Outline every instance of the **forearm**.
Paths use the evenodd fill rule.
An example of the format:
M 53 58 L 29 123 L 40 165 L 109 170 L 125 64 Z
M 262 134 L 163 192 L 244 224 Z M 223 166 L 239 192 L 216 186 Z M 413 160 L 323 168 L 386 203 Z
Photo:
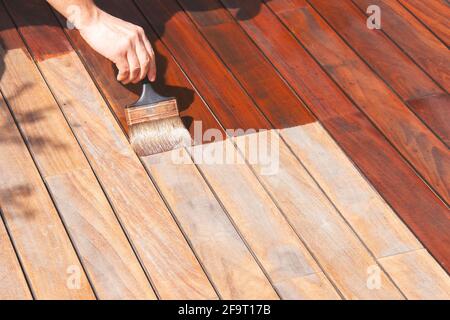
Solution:
M 83 25 L 91 23 L 97 19 L 100 11 L 96 5 L 93 0 L 46 0 L 52 6 L 72 23 L 75 27 L 79 29 Z

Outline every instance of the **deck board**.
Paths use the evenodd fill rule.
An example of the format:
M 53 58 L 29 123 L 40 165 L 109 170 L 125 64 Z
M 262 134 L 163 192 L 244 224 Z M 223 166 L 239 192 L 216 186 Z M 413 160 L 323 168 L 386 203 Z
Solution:
M 449 24 L 450 8 L 448 3 L 444 0 L 430 0 L 426 2 L 418 0 L 399 0 L 400 3 L 411 12 L 426 26 L 448 47 L 450 46 L 450 22 Z
M 327 1 L 317 0 L 308 1 L 312 6 L 346 42 L 363 61 L 369 65 L 374 72 L 385 81 L 389 88 L 382 88 L 374 80 L 368 79 L 375 87 L 379 86 L 384 92 L 391 89 L 398 94 L 404 102 L 422 98 L 426 96 L 446 94 L 422 69 L 380 30 L 369 30 L 366 25 L 366 16 L 349 1 L 340 1 L 331 3 Z M 434 118 L 423 117 L 421 113 L 422 109 L 412 109 L 419 118 L 440 138 L 446 142 L 449 138 L 445 131 L 440 130 L 441 126 L 432 120 L 444 116 L 438 113 Z M 445 69 L 450 63 L 447 53 L 443 65 L 442 74 L 445 74 Z M 344 58 L 351 64 L 353 59 L 349 54 Z M 415 37 L 408 40 L 411 42 L 420 43 Z M 438 107 L 430 111 L 441 111 Z M 365 86 L 365 82 L 361 81 L 361 86 Z M 390 17 L 383 16 L 385 21 Z M 377 96 L 381 96 L 379 92 L 375 92 Z M 402 39 L 407 40 L 402 33 Z M 353 98 L 359 104 L 359 99 Z M 400 118 L 407 119 L 406 115 Z M 345 16 L 340 13 L 347 12 Z M 433 58 L 434 63 L 439 62 Z
M 359 58 L 334 32 L 320 17 L 305 0 L 296 0 L 294 9 L 287 10 L 282 4 L 284 0 L 275 0 L 268 3 L 269 7 L 276 2 L 280 3 L 281 10 L 275 11 L 283 22 L 303 45 L 307 48 L 324 69 L 338 84 L 363 112 L 377 127 L 415 169 L 442 198 L 446 203 L 450 203 L 450 153 L 448 147 L 431 132 L 401 101 Z M 332 5 L 326 6 L 332 10 Z
M 149 178 L 145 170 L 117 125 L 86 70 L 74 52 L 55 58 L 51 51 L 47 54 L 54 57 L 39 63 L 45 76 L 87 156 L 96 174 L 104 187 L 115 210 L 131 240 L 159 295 L 164 298 L 214 298 L 215 294 L 208 280 L 176 224 Z M 43 17 L 49 19 L 54 19 L 47 6 L 41 2 L 35 2 L 34 10 L 47 10 Z M 68 42 L 63 32 L 59 30 L 53 37 L 53 41 Z M 152 296 L 147 287 L 147 298 Z M 178 291 L 171 290 L 176 283 Z M 140 279 L 145 284 L 148 280 Z M 71 77 L 75 73 L 78 77 Z
M 383 13 L 382 30 L 407 54 L 420 66 L 440 85 L 448 92 L 450 89 L 450 59 L 448 55 L 448 48 L 441 42 L 409 12 L 397 1 L 381 0 L 352 0 L 364 13 L 369 5 L 374 4 L 379 6 Z
M 0 245 L 1 249 L 0 258 L 0 300 L 29 300 L 33 298 L 29 288 L 24 274 L 4 224 L 2 219 L 0 216 Z M 0 107 L 4 108 L 4 102 L 0 101 Z
M 397 152 L 337 87 L 335 83 L 321 69 L 304 48 L 280 22 L 266 6 L 261 6 L 254 10 L 261 3 L 256 0 L 250 0 L 243 3 L 232 0 L 221 1 L 237 20 L 242 27 L 318 119 L 343 150 L 373 185 L 376 189 L 421 241 L 448 270 L 448 248 L 442 243 L 449 243 L 446 227 L 449 223 L 447 208 L 399 156 Z M 271 0 L 270 4 L 276 6 L 279 2 Z M 239 19 L 244 15 L 246 19 Z
M 55 208 L 32 158 L 10 113 L 6 104 L 2 98 L 0 109 L 0 125 L 2 137 L 8 137 L 8 141 L 0 143 L 0 168 L 3 176 L 0 182 L 0 201 L 3 215 L 34 294 L 36 298 L 45 299 L 96 299 L 75 251 L 68 237 L 65 229 Z M 70 278 L 68 271 L 74 272 L 74 286 L 68 286 Z
M 447 175 L 448 125 L 445 121 L 448 108 L 445 68 L 438 67 L 447 60 L 444 44 L 436 37 L 438 28 L 429 26 L 403 3 L 391 3 L 384 18 L 386 30 L 365 30 L 365 0 L 346 0 L 335 4 L 319 0 L 205 0 L 97 1 L 107 12 L 144 27 L 155 48 L 158 66 L 157 92 L 177 97 L 182 118 L 194 138 L 194 147 L 138 159 L 128 142 L 124 108 L 136 100 L 141 86 L 118 84 L 112 64 L 88 47 L 77 31 L 67 28 L 64 19 L 41 0 L 4 1 L 7 11 L 0 5 L 0 89 L 7 100 L 0 99 L 0 214 L 0 260 L 8 266 L 0 269 L 0 277 L 8 277 L 0 286 L 0 298 L 143 299 L 448 299 L 448 209 L 443 200 Z M 47 260 L 55 256 L 55 244 L 64 247 L 64 255 L 48 264 Z M 79 290 L 70 289 L 74 272 L 82 277 Z M 384 56 L 380 59 L 368 48 L 374 45 Z M 418 48 L 407 42 L 417 32 Z M 23 219 L 31 214 L 35 220 Z M 439 199 L 430 187 L 439 192 Z

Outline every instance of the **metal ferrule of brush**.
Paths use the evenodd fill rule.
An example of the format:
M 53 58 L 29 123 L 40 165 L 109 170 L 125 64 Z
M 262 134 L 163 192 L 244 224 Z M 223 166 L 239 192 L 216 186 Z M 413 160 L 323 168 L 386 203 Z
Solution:
M 134 104 L 125 108 L 125 114 L 128 125 L 134 125 L 136 124 L 179 116 L 179 112 L 177 107 L 177 103 L 175 98 L 161 96 L 154 90 L 151 83 L 147 79 L 143 81 L 143 87 L 141 96 Z

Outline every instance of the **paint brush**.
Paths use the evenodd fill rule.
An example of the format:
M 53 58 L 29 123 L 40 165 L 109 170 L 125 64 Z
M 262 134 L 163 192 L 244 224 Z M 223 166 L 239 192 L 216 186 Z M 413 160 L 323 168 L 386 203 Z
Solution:
M 151 83 L 147 79 L 143 81 L 142 93 L 138 101 L 125 108 L 126 119 L 129 127 L 129 133 L 131 145 L 139 157 L 146 156 L 171 150 L 191 145 L 191 138 L 190 134 L 183 124 L 178 111 L 177 102 L 175 98 L 170 98 L 159 95 L 153 88 Z

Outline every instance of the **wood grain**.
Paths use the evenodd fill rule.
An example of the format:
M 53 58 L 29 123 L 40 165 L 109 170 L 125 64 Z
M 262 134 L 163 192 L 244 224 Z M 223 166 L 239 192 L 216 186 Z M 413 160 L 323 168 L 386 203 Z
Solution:
M 190 150 L 192 156 L 199 169 L 210 185 L 232 220 L 259 260 L 282 298 L 287 299 L 314 299 L 317 295 L 335 299 L 339 297 L 328 280 L 324 278 L 320 269 L 310 254 L 294 232 L 239 154 L 230 140 L 195 147 Z M 305 291 L 311 287 L 302 287 L 303 277 L 307 277 L 310 284 L 315 283 L 315 290 Z M 316 279 L 311 281 L 314 274 Z
M 369 82 L 373 83 L 374 93 L 381 98 L 377 103 L 381 103 L 385 100 L 389 100 L 399 104 L 393 95 L 381 95 L 380 92 L 393 90 L 405 101 L 420 98 L 426 96 L 444 94 L 445 92 L 381 31 L 377 30 L 369 30 L 366 25 L 366 16 L 350 1 L 338 1 L 332 2 L 320 0 L 308 0 L 314 8 L 346 42 L 371 68 L 375 73 L 383 79 L 389 87 L 383 85 L 374 81 L 375 76 L 367 77 L 367 81 L 360 80 L 360 86 L 364 86 Z M 342 52 L 337 54 L 335 65 L 347 69 L 361 80 L 361 74 L 356 73 L 355 68 L 365 75 L 371 74 L 370 69 L 365 69 L 363 64 L 339 40 L 328 27 L 321 26 L 322 31 L 330 34 L 330 39 L 335 37 L 335 41 L 329 41 L 328 47 L 335 47 L 337 52 Z M 446 139 L 445 133 L 440 130 L 440 125 L 435 123 L 428 117 L 422 117 L 421 109 L 413 109 L 418 118 L 422 120 L 432 131 L 442 139 Z M 350 92 L 349 86 L 342 80 L 342 76 L 349 78 L 347 74 L 338 77 L 339 71 L 335 71 L 335 78 L 342 86 L 347 87 L 350 94 L 357 104 L 362 105 L 363 102 Z M 317 58 L 326 65 L 326 70 L 334 70 L 339 67 L 328 66 L 331 56 L 324 59 Z M 310 11 L 311 16 L 305 17 L 305 19 L 320 21 L 320 18 Z M 391 109 L 392 103 L 384 103 L 385 108 Z M 450 60 L 447 54 L 444 65 L 449 65 Z M 415 38 L 408 41 L 416 43 Z M 437 113 L 436 118 L 444 115 Z M 317 51 L 311 50 L 315 56 Z M 339 66 L 345 62 L 347 66 Z M 312 32 L 313 36 L 319 32 Z M 411 128 L 416 127 L 408 123 Z M 406 120 L 408 116 L 401 117 Z M 437 110 L 431 107 L 431 111 Z M 374 119 L 377 124 L 380 122 Z M 342 12 L 347 12 L 343 16 Z M 309 24 L 314 23 L 309 20 Z M 347 82 L 354 80 L 348 79 Z M 384 20 L 388 19 L 383 16 Z
M 261 6 L 258 0 L 250 0 L 243 2 L 235 0 L 222 0 L 222 2 L 246 32 L 306 104 L 344 151 L 412 230 L 415 234 L 448 271 L 450 253 L 448 244 L 450 240 L 448 236 L 448 209 L 398 155 L 396 151 L 337 87 L 305 50 L 265 5 Z M 270 1 L 275 7 L 278 2 Z
M 215 298 L 216 294 L 171 215 L 148 176 L 145 170 L 118 126 L 92 80 L 75 53 L 73 53 L 39 62 L 43 74 L 72 129 L 90 162 L 115 211 L 120 219 L 160 297 L 166 299 L 188 299 Z M 33 9 L 38 10 L 46 10 L 35 16 L 29 10 L 28 17 L 45 17 L 41 24 L 54 25 L 54 18 L 45 3 L 33 1 Z M 62 30 L 53 33 L 52 41 L 67 41 Z M 33 52 L 33 46 L 31 41 L 30 48 Z
M 1 98 L 0 103 L 0 126 L 2 142 L 0 144 L 0 169 L 2 176 L 0 183 L 0 201 L 3 215 L 15 244 L 16 249 L 29 280 L 30 285 L 37 299 L 96 299 L 81 265 L 58 215 L 47 192 L 46 188 L 17 128 L 5 102 Z M 75 280 L 74 286 L 69 286 L 71 278 Z M 20 282 L 15 285 L 20 286 Z
M 418 300 L 446 300 L 450 299 L 450 279 L 448 275 L 436 262 L 426 250 L 420 250 L 380 259 L 382 265 L 392 277 L 393 281 L 397 284 L 409 299 Z
M 176 2 L 163 0 L 155 0 L 150 2 L 146 1 L 136 1 L 139 7 L 163 41 L 177 60 L 181 67 L 188 75 L 193 84 L 214 113 L 220 120 L 225 129 L 269 129 L 270 125 L 230 72 L 223 64 L 211 48 Z
M 202 100 L 196 93 L 190 81 L 180 69 L 176 62 L 165 46 L 159 39 L 134 4 L 124 0 L 98 1 L 100 7 L 113 15 L 141 26 L 145 29 L 146 34 L 152 43 L 156 55 L 157 69 L 158 73 L 156 82 L 154 86 L 157 92 L 165 96 L 177 97 L 178 105 L 183 122 L 189 129 L 196 143 L 209 142 L 202 140 L 204 132 L 211 128 L 223 131 L 211 113 L 206 109 Z M 85 63 L 120 122 L 123 128 L 128 131 L 124 113 L 124 107 L 133 103 L 138 99 L 141 90 L 140 86 L 124 86 L 116 81 L 115 71 L 111 62 L 98 54 L 86 44 L 77 31 L 66 29 L 67 34 Z M 202 131 L 194 135 L 193 120 L 202 121 Z
M 399 0 L 399 2 L 405 6 L 409 10 L 426 26 L 448 47 L 450 44 L 450 22 L 449 24 L 450 9 L 448 3 L 444 0 L 431 0 L 426 2 L 418 0 Z
M 440 41 L 407 10 L 398 1 L 376 0 L 351 0 L 365 13 L 369 5 L 378 5 L 382 11 L 382 30 L 406 53 L 436 81 L 448 92 L 450 89 L 450 59 L 448 55 L 448 48 Z
M 95 287 L 98 297 L 105 300 L 132 299 L 157 299 L 150 284 L 135 255 L 112 210 L 91 170 L 69 172 L 63 175 L 46 178 L 46 182 L 52 195 L 56 205 L 62 215 L 70 233 L 82 256 L 82 261 L 89 273 L 91 280 Z
M 434 135 L 370 69 L 351 50 L 304 0 L 295 0 L 297 9 L 278 11 L 278 15 L 286 25 L 312 54 L 327 72 L 372 121 L 405 158 L 441 197 L 446 203 L 450 203 L 450 152 L 447 146 Z M 274 3 L 280 3 L 284 0 L 275 0 L 267 4 L 270 6 Z M 319 1 L 313 3 L 325 3 Z
M 15 252 L 12 245 L 4 224 L 0 216 L 0 245 L 1 249 L 0 256 L 0 300 L 29 300 L 33 298 L 27 284 L 24 274 L 22 270 Z M 0 108 L 4 108 L 4 103 L 0 97 Z M 3 141 L 0 143 L 8 143 Z
M 229 220 L 226 214 L 193 163 L 188 153 L 183 148 L 182 150 L 159 154 L 143 158 L 144 163 L 152 175 L 164 197 L 180 223 L 212 280 L 223 299 L 277 299 L 278 297 L 267 278 L 260 268 Z
M 324 129 L 318 123 L 282 130 L 281 134 L 305 167 L 315 179 L 325 193 L 352 227 L 376 258 L 397 254 L 422 248 L 422 246 L 381 197 L 363 177 Z
M 339 214 L 332 204 L 286 146 L 279 144 L 279 168 L 271 174 L 264 174 L 264 157 L 260 157 L 258 161 L 252 161 L 252 167 L 264 185 L 298 234 L 313 253 L 321 267 L 341 293 L 345 299 L 402 299 L 402 295 L 383 272 L 381 276 L 384 284 L 380 290 L 371 290 L 367 285 L 367 271 L 370 267 L 378 265 L 376 261 L 346 222 Z M 246 158 L 250 161 L 250 155 L 256 144 L 256 139 L 263 141 L 267 138 L 259 134 L 236 138 L 238 145 L 246 146 L 240 149 L 245 150 Z M 354 198 L 357 203 L 364 199 Z M 276 155 L 272 159 L 276 161 Z
M 408 104 L 415 112 L 420 113 L 422 118 L 427 120 L 429 123 L 433 123 L 433 127 L 439 131 L 442 138 L 445 144 L 450 147 L 450 126 L 448 120 L 450 117 L 450 94 L 443 94 L 441 95 L 434 95 L 408 101 Z
M 221 4 L 218 0 L 199 0 L 195 1 L 181 0 L 180 2 L 195 24 L 224 63 L 233 73 L 238 80 L 273 126 L 278 129 L 309 123 L 315 121 L 310 113 L 278 74 L 271 64 Z M 175 2 L 171 0 L 165 2 Z

